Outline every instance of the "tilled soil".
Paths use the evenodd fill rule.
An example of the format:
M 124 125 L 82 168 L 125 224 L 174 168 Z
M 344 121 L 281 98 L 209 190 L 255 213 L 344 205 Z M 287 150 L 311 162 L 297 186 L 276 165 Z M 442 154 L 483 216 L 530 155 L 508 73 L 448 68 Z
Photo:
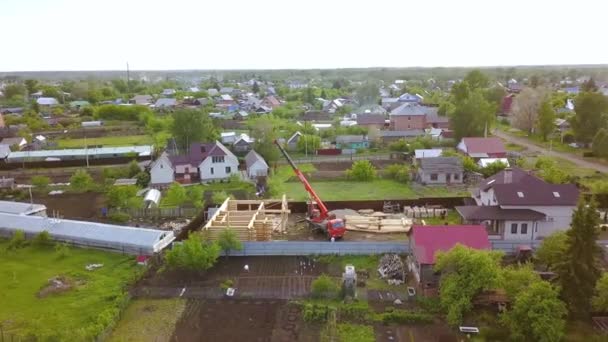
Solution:
M 83 193 L 67 193 L 49 196 L 35 196 L 35 203 L 44 204 L 47 208 L 47 212 L 48 216 L 53 216 L 56 212 L 61 217 L 68 219 L 79 219 L 88 220 L 100 218 L 101 213 L 101 209 L 104 205 L 105 200 L 103 194 L 94 192 L 87 192 Z

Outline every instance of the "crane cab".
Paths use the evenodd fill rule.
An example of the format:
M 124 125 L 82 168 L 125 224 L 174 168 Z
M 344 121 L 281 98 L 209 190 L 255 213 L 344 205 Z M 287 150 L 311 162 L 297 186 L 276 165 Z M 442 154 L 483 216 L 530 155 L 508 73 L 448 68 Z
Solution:
M 330 238 L 342 238 L 346 230 L 344 220 L 340 219 L 331 219 L 327 221 L 327 233 Z

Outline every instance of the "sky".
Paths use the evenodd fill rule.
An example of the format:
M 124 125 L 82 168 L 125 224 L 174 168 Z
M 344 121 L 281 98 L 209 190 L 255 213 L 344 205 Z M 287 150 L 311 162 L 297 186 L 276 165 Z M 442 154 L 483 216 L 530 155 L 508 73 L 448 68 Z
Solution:
M 416 0 L 223 0 L 0 0 L 0 25 L 3 33 L 0 42 L 0 71 L 95 70 L 123 70 L 128 61 L 132 70 L 227 69 L 304 69 L 317 68 L 483 66 L 573 64 L 608 64 L 608 48 L 604 26 L 608 2 L 603 0 L 508 0 Z

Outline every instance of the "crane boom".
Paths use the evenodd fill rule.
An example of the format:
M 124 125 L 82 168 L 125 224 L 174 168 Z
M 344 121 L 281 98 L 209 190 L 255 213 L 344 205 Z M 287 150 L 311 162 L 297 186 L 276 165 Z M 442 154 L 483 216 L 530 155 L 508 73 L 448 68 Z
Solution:
M 291 158 L 285 150 L 276 139 L 274 142 L 277 146 L 290 165 L 301 182 L 304 186 L 306 190 L 310 195 L 316 202 L 320 212 L 322 218 L 326 218 L 330 215 L 327 208 L 321 199 L 316 193 L 304 175 L 299 169 Z

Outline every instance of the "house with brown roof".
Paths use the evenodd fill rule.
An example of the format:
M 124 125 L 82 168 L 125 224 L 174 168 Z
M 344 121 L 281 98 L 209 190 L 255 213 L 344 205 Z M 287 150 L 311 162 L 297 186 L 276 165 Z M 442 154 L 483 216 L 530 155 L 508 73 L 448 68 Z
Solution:
M 483 180 L 472 193 L 477 205 L 473 206 L 460 206 L 455 208 L 465 222 L 473 224 L 481 224 L 485 225 L 491 238 L 498 239 L 526 241 L 531 241 L 541 239 L 557 231 L 568 229 L 571 223 L 571 217 L 579 199 L 579 191 L 574 184 L 551 184 L 519 168 L 508 168 L 492 176 Z
M 367 114 L 358 114 L 356 119 L 358 126 L 365 127 L 369 129 L 374 128 L 380 130 L 384 129 L 388 127 L 387 121 L 388 121 L 385 115 Z
M 165 153 L 151 165 L 151 186 L 160 187 L 167 185 L 173 182 L 178 182 L 184 184 L 189 184 L 199 182 L 210 182 L 220 180 L 228 179 L 231 175 L 239 173 L 238 167 L 239 165 L 238 159 L 231 151 L 218 141 L 205 144 L 199 143 L 192 143 L 187 154 L 183 154 L 173 155 Z
M 271 96 L 267 96 L 261 101 L 261 105 L 269 108 L 274 109 L 280 106 L 281 106 L 281 102 L 274 96 L 270 95 Z
M 474 159 L 485 158 L 504 158 L 507 156 L 507 152 L 503 142 L 500 138 L 492 137 L 488 138 L 480 137 L 464 137 L 458 145 L 457 148 L 460 152 Z

